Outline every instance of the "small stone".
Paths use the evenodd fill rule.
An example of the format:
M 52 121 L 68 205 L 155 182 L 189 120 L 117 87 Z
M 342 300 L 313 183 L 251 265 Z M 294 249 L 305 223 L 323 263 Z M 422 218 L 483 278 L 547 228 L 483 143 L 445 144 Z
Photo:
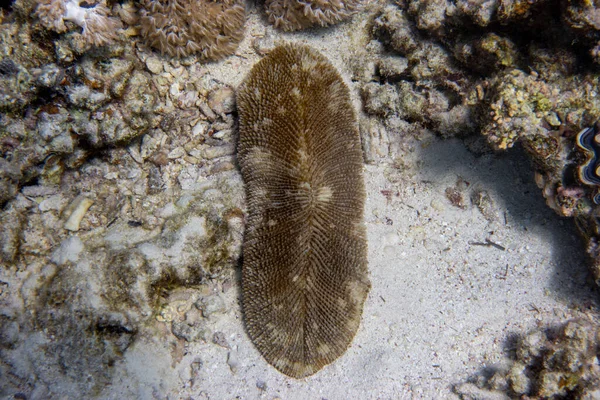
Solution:
M 198 359 L 193 362 L 192 362 L 190 367 L 191 369 L 191 383 L 192 389 L 196 384 L 197 382 L 201 380 L 201 373 L 203 364 L 201 360 L 199 359 Z
M 167 157 L 170 159 L 177 159 L 182 157 L 186 155 L 185 149 L 182 147 L 177 147 L 170 152 Z
M 260 379 L 256 381 L 256 386 L 259 390 L 263 391 L 267 390 L 267 383 L 264 381 Z
M 49 114 L 45 112 L 42 112 L 39 117 L 37 125 L 37 132 L 45 141 L 49 141 L 62 133 L 66 130 L 66 122 L 69 117 L 68 113 L 64 112 L 60 112 L 55 114 Z
M 179 321 L 172 321 L 171 331 L 177 338 L 185 340 L 188 342 L 206 341 L 207 338 L 210 337 L 210 331 L 204 324 L 200 323 L 195 323 L 191 324 L 185 320 L 185 322 Z
M 235 108 L 235 98 L 233 89 L 229 87 L 224 87 L 211 92 L 208 97 L 208 104 L 211 109 L 217 114 L 221 115 L 233 112 Z
M 88 209 L 90 208 L 94 201 L 82 195 L 78 195 L 68 207 L 69 211 L 71 211 L 67 220 L 65 223 L 64 228 L 71 231 L 78 231 L 80 223 Z
M 210 169 L 208 173 L 210 175 L 212 175 L 224 172 L 233 170 L 235 167 L 231 162 L 227 161 L 219 161 L 214 164 Z
M 492 198 L 488 192 L 484 190 L 478 190 L 474 192 L 472 197 L 472 201 L 478 208 L 481 213 L 487 221 L 491 222 L 496 221 L 498 217 L 496 207 L 494 202 Z
M 227 341 L 224 333 L 219 331 L 220 332 L 215 332 L 213 336 L 213 343 L 214 343 L 224 348 L 230 349 L 230 347 Z
M 203 102 L 201 102 L 198 106 L 203 114 L 207 117 L 207 119 L 211 121 L 215 121 L 217 117 L 217 116 L 212 110 L 209 106 L 209 105 Z
M 44 212 L 46 211 L 55 210 L 57 211 L 62 209 L 66 201 L 62 195 L 58 194 L 57 195 L 53 195 L 46 199 L 41 202 L 38 207 L 40 211 Z
M 160 61 L 158 57 L 157 57 L 152 56 L 147 58 L 146 62 L 146 66 L 150 72 L 154 74 L 158 74 L 162 73 L 164 69 L 163 66 L 162 62 Z
M 239 358 L 237 352 L 238 351 L 230 351 L 228 354 L 227 360 L 227 364 L 228 364 L 233 374 L 237 373 L 239 366 Z
M 264 56 L 274 49 L 276 45 L 274 37 L 268 30 L 263 37 L 258 37 L 252 42 L 252 46 L 258 55 Z
M 192 129 L 192 135 L 195 137 L 201 136 L 205 134 L 208 128 L 209 124 L 205 121 L 200 120 Z
M 163 190 L 164 186 L 164 182 L 162 178 L 162 175 L 159 168 L 153 165 L 149 168 L 148 175 L 148 189 L 150 194 L 156 194 Z
M 202 158 L 207 159 L 213 159 L 226 156 L 231 155 L 235 153 L 235 147 L 230 145 L 226 145 L 224 146 L 212 146 L 204 149 Z
M 216 313 L 224 313 L 226 310 L 225 301 L 218 295 L 213 295 L 209 296 L 203 297 L 195 303 L 196 307 L 202 311 L 202 315 L 207 318 Z
M 84 249 L 84 245 L 80 238 L 76 236 L 72 236 L 62 241 L 60 247 L 53 253 L 51 257 L 51 261 L 60 266 L 65 264 L 68 262 L 72 262 L 74 263 L 78 261 L 80 256 Z
M 549 112 L 544 118 L 545 121 L 551 126 L 555 128 L 556 128 L 560 127 L 561 123 L 560 119 L 556 113 L 554 112 Z
M 227 129 L 223 130 L 221 130 L 217 132 L 215 132 L 212 136 L 212 138 L 219 139 L 223 139 L 225 136 L 230 135 L 231 135 L 231 130 Z
M 14 207 L 10 207 L 4 211 L 0 217 L 0 225 L 3 229 L 0 229 L 0 259 L 7 263 L 11 263 L 14 262 L 18 253 L 21 241 L 23 219 Z
M 53 88 L 59 84 L 63 80 L 65 72 L 55 64 L 48 64 L 43 67 L 40 74 L 37 78 L 37 83 L 41 86 L 47 88 Z

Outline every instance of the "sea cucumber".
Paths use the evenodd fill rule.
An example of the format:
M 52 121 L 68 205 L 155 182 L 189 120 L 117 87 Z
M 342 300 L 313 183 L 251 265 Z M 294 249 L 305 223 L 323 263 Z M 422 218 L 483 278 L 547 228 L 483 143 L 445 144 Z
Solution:
M 242 290 L 242 303 L 247 331 L 255 345 L 268 362 L 283 373 L 296 378 L 302 378 L 313 374 L 336 359 L 346 351 L 358 328 L 364 302 L 370 288 L 366 255 L 367 247 L 363 213 L 365 194 L 362 172 L 363 161 L 356 116 L 350 98 L 349 90 L 336 70 L 325 57 L 309 47 L 296 45 L 285 45 L 276 48 L 253 68 L 239 89 L 237 95 L 240 129 L 238 159 L 245 184 L 248 215 L 243 247 Z

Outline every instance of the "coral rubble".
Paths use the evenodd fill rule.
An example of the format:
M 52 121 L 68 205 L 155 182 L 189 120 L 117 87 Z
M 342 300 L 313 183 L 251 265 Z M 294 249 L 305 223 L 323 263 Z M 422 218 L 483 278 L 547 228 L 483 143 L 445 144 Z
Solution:
M 548 398 L 556 399 L 561 398 L 594 399 L 600 397 L 600 368 L 598 364 L 598 350 L 600 346 L 600 326 L 596 323 L 580 319 L 569 321 L 558 327 L 531 332 L 518 340 L 514 357 L 509 366 L 495 372 L 490 378 L 473 383 L 455 385 L 454 391 L 464 399 Z
M 125 45 L 126 39 L 135 42 L 136 11 L 131 3 L 115 4 L 109 11 L 104 4 L 42 2 L 18 0 L 0 21 L 0 264 L 0 377 L 0 395 L 33 398 L 97 396 L 115 382 L 115 371 L 122 368 L 134 342 L 159 334 L 168 344 L 201 343 L 213 336 L 216 310 L 212 296 L 230 279 L 241 250 L 243 211 L 241 178 L 234 170 L 234 100 L 232 87 L 214 80 L 202 65 L 160 58 L 148 48 Z M 90 12 L 110 19 L 118 17 L 130 27 L 129 31 L 112 29 L 120 38 L 109 43 L 87 42 Z M 186 290 L 187 302 L 185 311 L 181 306 L 181 292 Z M 62 7 L 82 7 L 74 15 Z M 43 7 L 57 6 L 54 15 Z

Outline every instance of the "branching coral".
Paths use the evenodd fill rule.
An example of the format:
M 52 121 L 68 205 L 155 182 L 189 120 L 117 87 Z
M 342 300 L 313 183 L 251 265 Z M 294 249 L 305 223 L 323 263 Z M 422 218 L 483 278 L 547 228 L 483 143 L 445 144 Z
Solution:
M 141 33 L 146 39 L 150 46 L 171 56 L 183 57 L 198 53 L 202 59 L 218 59 L 233 53 L 242 39 L 245 19 L 245 9 L 241 0 L 199 0 L 195 1 L 175 0 L 141 0 Z
M 362 8 L 363 1 L 359 0 L 268 0 L 265 2 L 266 12 L 270 22 L 278 28 L 288 31 L 298 30 L 314 26 L 326 26 L 338 23 L 348 18 Z
M 72 21 L 83 29 L 81 33 L 86 43 L 98 46 L 104 45 L 116 40 L 118 30 L 121 25 L 119 20 L 109 16 L 109 10 L 103 0 L 93 7 L 87 8 L 81 6 L 82 0 L 41 0 L 35 12 L 42 25 L 59 33 L 66 32 L 68 29 L 64 21 Z

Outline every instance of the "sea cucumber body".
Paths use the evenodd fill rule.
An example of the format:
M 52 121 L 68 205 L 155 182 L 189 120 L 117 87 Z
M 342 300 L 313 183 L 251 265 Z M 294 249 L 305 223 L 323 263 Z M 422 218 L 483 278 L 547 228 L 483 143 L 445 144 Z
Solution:
M 362 155 L 357 124 L 348 89 L 335 69 L 324 56 L 306 46 L 286 45 L 275 49 L 253 68 L 237 93 L 240 128 L 238 158 L 246 189 L 248 216 L 243 248 L 242 303 L 247 331 L 261 354 L 276 368 L 289 376 L 300 378 L 313 374 L 345 352 L 358 328 L 364 302 L 370 288 L 366 255 L 366 236 L 363 217 L 365 195 L 362 171 Z

